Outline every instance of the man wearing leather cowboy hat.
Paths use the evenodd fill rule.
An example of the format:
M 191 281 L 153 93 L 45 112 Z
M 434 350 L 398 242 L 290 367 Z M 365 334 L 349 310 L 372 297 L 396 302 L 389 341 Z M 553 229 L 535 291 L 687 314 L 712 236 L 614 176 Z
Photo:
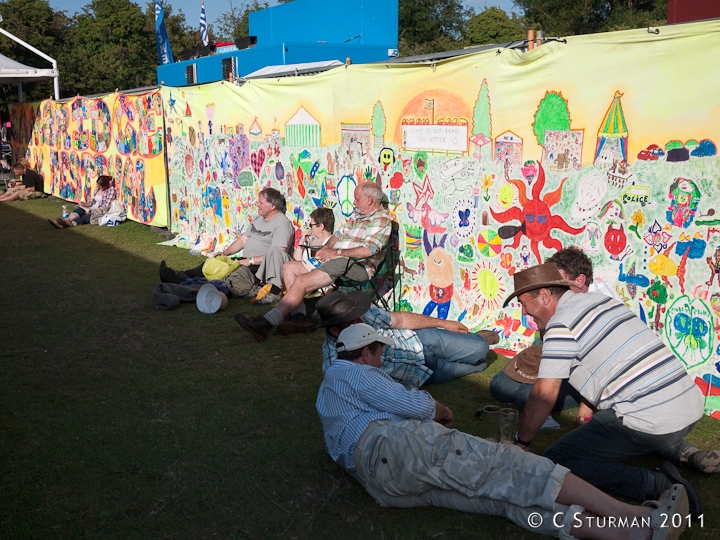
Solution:
M 317 311 L 326 329 L 326 337 L 323 347 L 323 371 L 327 370 L 337 357 L 335 347 L 337 337 L 342 330 L 354 323 L 361 322 L 368 324 L 381 334 L 393 338 L 393 346 L 386 347 L 382 355 L 383 363 L 382 369 L 398 382 L 411 387 L 419 387 L 425 383 L 438 384 L 472 373 L 479 372 L 487 367 L 486 357 L 490 345 L 499 342 L 497 334 L 487 330 L 476 333 L 469 333 L 467 328 L 461 322 L 445 320 L 407 312 L 389 312 L 372 304 L 368 296 L 361 292 L 346 293 L 333 290 L 316 303 Z
M 517 296 L 524 314 L 531 315 L 540 329 L 545 331 L 538 377 L 525 407 L 516 440 L 518 445 L 526 450 L 549 414 L 565 378 L 596 411 L 592 420 L 562 437 L 545 451 L 545 456 L 566 467 L 591 484 L 612 494 L 638 500 L 654 499 L 672 484 L 681 482 L 688 492 L 691 515 L 695 518 L 702 513 L 701 503 L 690 483 L 684 480 L 671 462 L 665 461 L 657 472 L 627 464 L 623 460 L 654 453 L 680 461 L 719 461 L 717 451 L 702 452 L 682 441 L 703 415 L 703 396 L 681 363 L 648 326 L 619 301 L 598 293 L 574 293 L 554 263 L 545 263 L 514 274 L 515 290 L 506 300 L 504 305 Z M 691 455 L 681 455 L 687 450 L 693 451 Z

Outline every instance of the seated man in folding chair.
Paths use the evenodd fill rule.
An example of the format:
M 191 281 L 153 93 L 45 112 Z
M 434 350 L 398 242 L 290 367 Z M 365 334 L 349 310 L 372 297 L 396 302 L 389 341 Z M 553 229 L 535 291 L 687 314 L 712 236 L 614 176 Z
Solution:
M 264 315 L 251 320 L 239 313 L 235 314 L 236 321 L 258 341 L 266 341 L 272 329 L 280 324 L 292 311 L 303 303 L 305 295 L 332 284 L 339 277 L 344 275 L 355 281 L 368 281 L 374 274 L 384 255 L 383 250 L 389 242 L 392 226 L 392 218 L 381 204 L 383 193 L 380 186 L 372 182 L 364 182 L 357 185 L 354 192 L 355 213 L 345 226 L 338 230 L 315 255 L 322 265 L 306 274 L 299 275 L 288 289 L 284 297 L 276 307 Z M 362 261 L 354 261 L 349 258 L 366 258 Z

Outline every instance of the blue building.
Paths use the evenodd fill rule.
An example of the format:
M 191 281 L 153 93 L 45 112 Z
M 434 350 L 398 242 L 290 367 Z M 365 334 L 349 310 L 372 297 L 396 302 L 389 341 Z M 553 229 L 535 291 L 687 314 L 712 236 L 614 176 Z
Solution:
M 348 57 L 355 64 L 381 61 L 397 56 L 398 38 L 398 0 L 296 0 L 291 2 L 251 13 L 249 17 L 249 33 L 256 38 L 255 44 L 241 50 L 234 47 L 219 48 L 214 54 L 157 66 L 158 83 L 171 86 L 207 83 L 224 79 L 237 78 L 268 66 L 296 64 L 335 60 L 345 63 Z

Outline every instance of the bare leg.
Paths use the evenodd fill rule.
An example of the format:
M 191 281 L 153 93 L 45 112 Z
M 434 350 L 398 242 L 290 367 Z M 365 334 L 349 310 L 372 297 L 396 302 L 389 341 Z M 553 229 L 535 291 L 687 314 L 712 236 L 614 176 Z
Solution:
M 631 524 L 635 518 L 641 524 L 643 518 L 648 519 L 652 512 L 650 508 L 626 504 L 617 500 L 589 484 L 570 472 L 565 478 L 556 502 L 568 505 L 574 504 L 583 506 L 587 512 L 578 517 L 583 520 L 583 526 L 579 527 L 573 526 L 572 535 L 579 539 L 617 540 L 624 539 L 646 540 L 652 538 L 652 531 L 648 528 L 631 528 L 625 529 L 608 526 L 608 521 L 603 521 L 603 526 L 592 527 L 593 518 L 600 517 L 613 517 L 617 520 L 625 519 Z
M 78 220 L 80 216 L 76 213 L 75 212 L 71 212 L 68 216 L 67 218 L 62 218 L 62 220 L 69 226 L 67 227 L 72 227 L 74 222 Z
M 310 273 L 305 267 L 302 262 L 298 261 L 291 261 L 284 264 L 282 268 L 282 274 L 283 282 L 285 285 L 286 290 L 289 290 L 299 275 Z
M 19 196 L 17 192 L 13 192 L 15 193 L 6 194 L 0 197 L 0 202 L 10 202 L 16 200 Z
M 309 293 L 332 284 L 333 280 L 326 272 L 317 269 L 307 273 L 298 276 L 292 286 L 287 291 L 285 295 L 276 308 L 282 315 L 283 317 L 287 317 L 303 300 L 305 295 Z

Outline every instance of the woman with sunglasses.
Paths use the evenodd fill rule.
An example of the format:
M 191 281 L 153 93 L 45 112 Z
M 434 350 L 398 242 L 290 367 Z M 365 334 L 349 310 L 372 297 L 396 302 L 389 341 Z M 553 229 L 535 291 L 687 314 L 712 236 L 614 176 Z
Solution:
M 310 271 L 318 265 L 313 264 L 312 254 L 317 249 L 323 246 L 333 234 L 335 218 L 333 211 L 328 208 L 317 208 L 309 217 L 307 228 L 302 231 L 299 244 L 295 250 L 293 256 L 294 260 L 302 262 L 306 271 Z M 289 266 L 284 264 L 283 273 L 285 273 L 285 266 Z M 287 281 L 285 284 L 288 287 Z

